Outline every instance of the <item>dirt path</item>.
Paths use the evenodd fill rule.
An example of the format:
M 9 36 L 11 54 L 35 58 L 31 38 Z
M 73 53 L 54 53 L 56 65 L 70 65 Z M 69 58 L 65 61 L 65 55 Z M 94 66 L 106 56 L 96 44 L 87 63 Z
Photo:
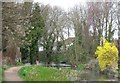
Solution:
M 19 67 L 12 67 L 4 71 L 4 79 L 2 80 L 7 81 L 21 81 L 23 80 L 19 77 L 18 73 L 17 73 L 20 68 L 22 68 L 22 66 L 17 66 Z

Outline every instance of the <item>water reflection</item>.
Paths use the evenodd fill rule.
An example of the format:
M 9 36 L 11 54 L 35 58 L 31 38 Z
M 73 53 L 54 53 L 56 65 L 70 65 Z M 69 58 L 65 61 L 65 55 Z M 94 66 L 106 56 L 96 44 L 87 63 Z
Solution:
M 95 59 L 93 60 L 91 60 L 87 65 L 87 69 L 83 70 L 83 71 L 78 77 L 78 79 L 82 80 L 95 81 L 112 81 L 110 80 L 118 81 L 118 78 L 115 77 L 116 74 L 118 75 L 118 73 L 115 73 L 112 71 L 108 69 L 107 71 L 106 69 L 104 73 L 101 73 L 100 71 L 100 67 L 97 60 Z M 92 69 L 89 69 L 90 68 Z
M 80 80 L 84 80 L 95 81 L 110 81 L 111 80 L 118 81 L 118 79 L 114 77 L 109 75 L 105 75 L 98 72 L 92 71 L 84 71 L 80 76 Z

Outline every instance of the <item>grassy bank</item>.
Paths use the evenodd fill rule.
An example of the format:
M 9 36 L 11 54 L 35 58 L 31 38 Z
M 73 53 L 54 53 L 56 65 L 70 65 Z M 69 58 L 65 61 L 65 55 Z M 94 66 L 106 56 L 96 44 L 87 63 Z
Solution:
M 19 75 L 23 80 L 28 81 L 69 81 L 69 78 L 68 80 L 67 75 L 70 71 L 70 69 L 63 69 L 59 70 L 55 68 L 48 67 L 34 66 L 27 66 L 25 67 L 24 67 L 18 71 Z
M 0 67 L 0 83 L 2 82 L 2 67 Z
M 0 69 L 0 83 L 3 81 L 4 74 L 3 73 L 3 72 L 12 66 L 9 65 L 5 65 L 7 66 L 1 66 Z

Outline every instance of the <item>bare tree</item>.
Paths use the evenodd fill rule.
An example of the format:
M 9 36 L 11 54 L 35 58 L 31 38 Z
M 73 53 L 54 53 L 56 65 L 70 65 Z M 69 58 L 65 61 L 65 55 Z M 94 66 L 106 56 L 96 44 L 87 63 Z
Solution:
M 53 6 L 53 8 L 48 5 L 44 6 L 45 5 L 41 5 L 41 12 L 44 18 L 45 24 L 45 26 L 43 36 L 40 41 L 40 45 L 43 46 L 44 51 L 46 55 L 46 57 L 49 59 L 46 61 L 51 62 L 51 59 L 52 55 L 54 52 L 53 50 L 55 46 L 53 45 L 56 45 L 56 50 L 58 45 L 59 46 L 58 44 L 60 43 L 58 42 L 64 40 L 63 31 L 64 26 L 65 28 L 65 12 L 60 8 L 55 6 L 54 8 Z M 55 51 L 59 52 L 58 50 Z

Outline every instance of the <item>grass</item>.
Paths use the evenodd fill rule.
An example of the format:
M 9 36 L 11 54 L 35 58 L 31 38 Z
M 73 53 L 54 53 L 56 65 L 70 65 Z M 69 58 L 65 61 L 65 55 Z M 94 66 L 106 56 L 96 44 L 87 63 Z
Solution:
M 2 67 L 0 67 L 0 83 L 2 82 Z
M 4 66 L 2 66 L 2 69 L 5 70 L 9 69 L 9 68 L 13 66 L 7 65 Z
M 69 81 L 69 80 L 66 75 L 68 74 L 69 71 L 70 73 L 70 69 L 63 69 L 59 70 L 55 68 L 48 67 L 44 67 L 33 65 L 35 66 L 28 66 L 24 67 L 18 71 L 20 77 L 25 81 Z

